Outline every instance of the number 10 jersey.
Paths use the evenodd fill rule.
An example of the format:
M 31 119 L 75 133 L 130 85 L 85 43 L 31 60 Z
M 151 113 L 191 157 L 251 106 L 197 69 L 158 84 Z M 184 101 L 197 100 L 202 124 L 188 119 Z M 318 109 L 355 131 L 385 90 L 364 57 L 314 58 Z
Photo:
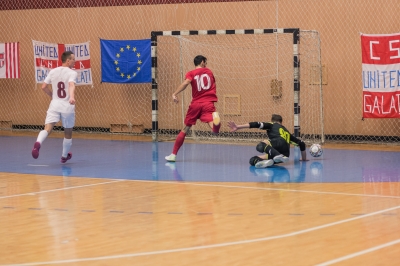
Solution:
M 218 100 L 216 93 L 216 85 L 214 76 L 211 70 L 205 67 L 201 68 L 197 68 L 187 73 L 185 79 L 191 80 L 192 94 L 192 102 L 217 102 Z

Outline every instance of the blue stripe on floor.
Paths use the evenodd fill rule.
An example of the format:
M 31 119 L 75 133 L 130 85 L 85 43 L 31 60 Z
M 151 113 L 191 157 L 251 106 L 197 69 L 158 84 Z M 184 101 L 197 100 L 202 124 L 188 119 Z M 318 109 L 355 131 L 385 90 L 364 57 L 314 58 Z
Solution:
M 209 182 L 302 182 L 309 183 L 382 182 L 400 182 L 400 152 L 394 152 L 324 149 L 323 157 L 317 158 L 309 157 L 310 161 L 304 162 L 297 161 L 300 155 L 299 149 L 292 149 L 289 162 L 277 165 L 264 169 L 256 169 L 248 163 L 250 157 L 258 154 L 253 144 L 248 146 L 220 144 L 198 144 L 184 143 L 177 157 L 177 163 L 167 163 L 163 157 L 170 154 L 173 146 L 173 142 L 162 142 L 158 143 L 148 142 L 109 140 L 73 139 L 73 144 L 71 150 L 73 156 L 71 160 L 64 164 L 60 163 L 62 144 L 62 139 L 56 138 L 47 138 L 40 149 L 40 155 L 38 159 L 32 159 L 31 150 L 36 139 L 31 137 L 0 136 L 0 172 L 5 172 L 63 176 L 106 178 L 140 180 L 156 180 L 186 182 L 194 181 Z

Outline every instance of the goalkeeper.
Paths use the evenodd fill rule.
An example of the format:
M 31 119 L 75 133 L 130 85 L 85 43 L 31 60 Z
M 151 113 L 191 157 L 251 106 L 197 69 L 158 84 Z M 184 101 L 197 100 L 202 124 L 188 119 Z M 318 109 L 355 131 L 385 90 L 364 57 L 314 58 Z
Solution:
M 288 132 L 288 131 L 282 124 L 282 116 L 277 114 L 273 114 L 270 122 L 252 122 L 241 125 L 236 125 L 236 123 L 231 121 L 227 123 L 232 132 L 246 128 L 257 128 L 266 130 L 269 139 L 261 141 L 255 148 L 264 155 L 254 156 L 250 159 L 249 163 L 257 168 L 265 168 L 277 163 L 287 162 L 289 160 L 290 150 L 290 144 L 300 147 L 302 161 L 307 161 L 306 154 L 306 147 L 305 143 Z

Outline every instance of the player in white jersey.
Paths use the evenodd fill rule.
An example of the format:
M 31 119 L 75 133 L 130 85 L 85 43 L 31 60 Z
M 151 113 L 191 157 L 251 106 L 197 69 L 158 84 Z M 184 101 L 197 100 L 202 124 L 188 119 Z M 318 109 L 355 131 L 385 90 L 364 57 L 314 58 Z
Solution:
M 72 145 L 72 133 L 75 121 L 75 83 L 78 73 L 71 69 L 75 64 L 75 55 L 70 51 L 66 51 L 61 55 L 62 66 L 56 68 L 51 70 L 46 77 L 42 86 L 42 90 L 50 97 L 52 97 L 45 121 L 45 128 L 39 134 L 32 150 L 32 157 L 36 160 L 39 156 L 39 151 L 43 142 L 52 131 L 55 124 L 61 120 L 64 129 L 63 152 L 62 150 L 61 164 L 72 158 L 72 153 L 69 151 Z M 52 90 L 49 89 L 49 84 L 52 84 Z

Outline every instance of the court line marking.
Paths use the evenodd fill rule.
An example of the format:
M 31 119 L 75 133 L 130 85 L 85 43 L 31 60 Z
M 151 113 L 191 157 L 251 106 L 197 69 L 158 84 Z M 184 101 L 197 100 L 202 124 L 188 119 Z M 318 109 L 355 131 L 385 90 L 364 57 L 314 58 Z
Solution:
M 310 193 L 321 194 L 341 195 L 350 196 L 359 196 L 372 197 L 389 198 L 400 199 L 400 196 L 388 196 L 382 195 L 360 194 L 343 193 L 335 192 L 314 191 L 304 190 L 285 189 L 271 188 L 264 188 L 256 187 L 238 186 L 221 185 L 209 184 L 203 184 L 193 183 L 183 182 L 179 182 L 180 185 L 184 184 L 188 185 L 197 186 L 209 186 L 213 187 L 234 188 L 246 189 L 263 190 L 283 191 L 292 192 Z M 154 181 L 152 180 L 131 180 L 127 179 L 124 181 L 135 182 L 148 182 L 152 183 L 154 182 L 158 183 L 171 184 L 179 184 L 176 182 Z
M 92 184 L 77 186 L 61 188 L 57 189 L 49 190 L 34 192 L 13 195 L 5 196 L 0 197 L 0 199 L 16 197 L 25 196 L 34 196 L 37 194 L 47 193 L 52 192 L 64 190 L 68 190 L 73 189 L 86 187 L 100 185 L 112 183 L 120 182 L 122 181 L 117 180 L 113 181 L 105 182 Z
M 159 181 L 149 180 L 140 180 L 118 179 L 103 179 L 106 180 L 111 180 L 113 181 L 99 183 L 80 186 L 74 187 L 63 188 L 52 190 L 36 192 L 0 197 L 0 199 L 21 196 L 32 195 L 68 189 L 79 188 L 87 186 L 92 186 L 100 184 L 104 184 L 120 182 L 126 181 L 129 182 L 134 182 L 155 183 L 170 184 L 174 185 L 178 184 L 181 185 L 204 186 L 214 187 L 231 188 L 247 189 L 260 190 L 285 191 L 289 192 L 312 193 L 319 194 L 338 195 L 353 196 L 370 197 L 387 198 L 400 199 L 400 196 L 370 195 L 372 194 L 355 194 L 347 193 L 331 192 L 317 191 L 301 190 L 274 188 L 263 188 L 257 187 L 237 186 L 221 185 L 209 184 L 205 184 L 182 182 L 178 182 L 180 183 L 174 182 Z M 76 178 L 84 178 L 82 177 L 73 177 Z
M 400 243 L 400 239 L 398 239 L 393 241 L 380 245 L 364 250 L 354 253 L 332 260 L 319 264 L 315 265 L 318 266 L 325 266 L 330 265 L 349 259 L 368 253 L 387 247 Z
M 224 247 L 236 245 L 247 244 L 284 238 L 298 235 L 326 228 L 340 224 L 349 222 L 372 216 L 385 212 L 392 211 L 400 208 L 400 206 L 390 208 L 368 214 L 331 223 L 302 230 L 290 233 L 274 236 L 245 240 L 215 244 L 193 247 L 174 249 L 164 250 L 145 252 L 126 254 L 107 256 L 88 258 L 75 259 L 65 260 L 61 260 L 42 262 L 11 264 L 3 265 L 6 266 L 27 266 L 49 264 L 74 263 L 78 262 L 93 261 L 124 258 L 163 254 L 179 252 L 191 251 L 212 248 Z

